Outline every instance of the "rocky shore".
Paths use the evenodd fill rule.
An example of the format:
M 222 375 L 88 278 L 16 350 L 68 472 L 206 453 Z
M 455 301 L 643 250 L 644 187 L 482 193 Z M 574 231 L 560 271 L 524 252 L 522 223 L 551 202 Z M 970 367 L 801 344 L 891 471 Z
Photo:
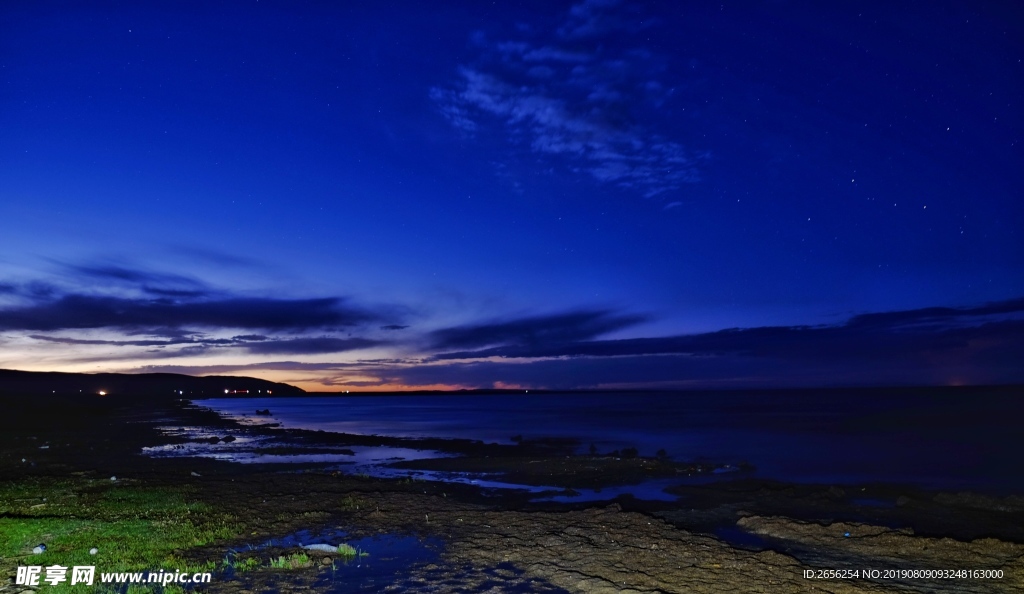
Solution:
M 241 426 L 179 401 L 149 406 L 122 406 L 96 414 L 54 419 L 40 410 L 20 419 L 6 419 L 0 439 L 0 480 L 14 484 L 27 481 L 93 482 L 112 476 L 145 488 L 187 488 L 189 496 L 238 523 L 235 536 L 174 553 L 190 563 L 217 563 L 230 553 L 237 565 L 252 557 L 253 571 L 220 573 L 202 592 L 295 591 L 308 588 L 340 591 L 336 556 L 313 557 L 285 568 L 267 566 L 267 557 L 289 555 L 289 550 L 255 546 L 300 531 L 342 530 L 350 539 L 394 534 L 428 544 L 436 553 L 377 579 L 370 591 L 421 592 L 894 592 L 1018 592 L 1024 590 L 1024 507 L 1020 498 L 958 493 L 934 493 L 893 485 L 789 485 L 743 477 L 697 485 L 683 483 L 672 489 L 676 501 L 643 501 L 628 497 L 594 503 L 560 504 L 534 500 L 522 491 L 485 491 L 470 485 L 402 479 L 384 480 L 327 469 L 322 465 L 244 465 L 212 459 L 143 457 L 141 448 L 166 443 L 167 437 L 155 428 L 168 425 L 202 425 L 225 437 L 241 432 Z M 553 443 L 495 447 L 471 442 L 438 443 L 422 440 L 404 446 L 441 448 L 466 455 L 421 463 L 502 472 L 527 483 L 591 486 L 685 473 L 696 468 L 657 459 L 598 456 L 569 457 Z M 312 448 L 394 444 L 392 439 L 293 432 L 264 427 Z M 13 583 L 13 571 L 21 558 L 0 559 L 0 593 L 25 591 Z M 905 573 L 917 570 L 989 570 L 989 574 L 968 574 Z M 384 563 L 383 553 L 364 562 Z

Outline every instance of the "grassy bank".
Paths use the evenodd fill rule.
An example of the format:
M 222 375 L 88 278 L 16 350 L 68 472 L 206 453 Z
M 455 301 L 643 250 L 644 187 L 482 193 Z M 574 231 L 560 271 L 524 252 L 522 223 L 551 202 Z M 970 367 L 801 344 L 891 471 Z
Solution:
M 71 479 L 34 478 L 0 485 L 0 574 L 13 574 L 18 565 L 61 566 L 92 565 L 99 572 L 155 571 L 160 569 L 194 572 L 213 571 L 216 563 L 189 564 L 182 555 L 185 550 L 214 542 L 238 537 L 244 529 L 234 516 L 198 502 L 191 495 L 189 487 L 147 487 L 124 481 L 79 477 Z M 70 570 L 67 581 L 54 588 L 47 585 L 51 591 L 92 591 L 94 587 L 70 586 Z M 45 543 L 47 551 L 33 555 L 32 548 Z

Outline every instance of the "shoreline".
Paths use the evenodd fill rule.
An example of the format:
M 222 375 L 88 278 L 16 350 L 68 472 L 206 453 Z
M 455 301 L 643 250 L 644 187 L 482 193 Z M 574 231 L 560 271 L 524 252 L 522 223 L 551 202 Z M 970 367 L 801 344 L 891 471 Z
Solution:
M 348 411 L 348 406 L 311 404 L 302 397 L 292 406 L 290 398 L 251 402 L 244 407 L 227 405 L 231 398 L 210 406 L 204 398 L 192 402 L 240 421 L 250 431 L 259 431 L 258 423 L 272 418 L 283 426 L 264 424 L 267 436 L 286 437 L 295 442 L 333 447 L 359 446 L 435 450 L 463 456 L 457 460 L 415 460 L 406 465 L 408 470 L 502 474 L 511 481 L 535 486 L 556 484 L 583 489 L 606 480 L 598 467 L 592 484 L 569 478 L 586 468 L 566 468 L 548 473 L 555 481 L 537 482 L 530 467 L 504 463 L 517 456 L 566 457 L 579 462 L 589 453 L 594 466 L 612 466 L 600 458 L 646 459 L 648 476 L 668 479 L 677 474 L 688 481 L 716 480 L 718 474 L 798 484 L 835 484 L 841 486 L 889 484 L 930 491 L 968 491 L 997 497 L 1024 493 L 1024 461 L 1010 453 L 1021 441 L 1006 430 L 1023 409 L 1011 393 L 988 393 L 979 405 L 959 406 L 940 396 L 931 403 L 908 400 L 904 389 L 902 401 L 877 403 L 893 413 L 865 416 L 844 404 L 835 409 L 828 405 L 805 416 L 802 401 L 763 405 L 744 391 L 742 401 L 727 401 L 692 410 L 688 404 L 670 406 L 658 429 L 641 436 L 630 424 L 596 425 L 582 419 L 556 423 L 530 423 L 539 415 L 557 414 L 565 406 L 559 401 L 529 401 L 526 406 L 470 406 L 468 413 L 438 397 L 422 403 L 428 413 L 406 413 L 406 406 L 387 422 L 378 421 L 378 407 L 386 407 L 386 400 L 371 400 Z M 603 414 L 612 418 L 620 412 L 622 399 L 595 402 L 590 415 Z M 722 414 L 732 406 L 743 407 L 738 422 Z M 253 416 L 254 409 L 269 406 L 279 415 Z M 990 431 L 980 430 L 982 421 L 997 425 Z M 740 445 L 721 447 L 717 440 Z M 698 420 L 691 425 L 687 418 L 693 413 Z M 657 403 L 645 400 L 637 406 L 650 406 Z M 350 427 L 360 434 L 346 433 Z
M 926 584 L 902 583 L 828 581 L 835 592 L 975 591 L 1013 591 L 1024 583 L 1024 498 L 928 491 L 895 485 L 808 485 L 744 478 L 671 488 L 676 501 L 647 501 L 621 496 L 611 501 L 557 503 L 532 500 L 529 494 L 513 491 L 491 492 L 469 485 L 412 480 L 371 478 L 325 469 L 323 464 L 246 465 L 203 458 L 147 458 L 140 451 L 166 440 L 155 427 L 163 425 L 202 425 L 227 434 L 245 427 L 208 410 L 178 402 L 118 406 L 109 411 L 63 419 L 27 416 L 4 432 L 0 460 L 0 479 L 7 481 L 70 481 L 94 487 L 110 475 L 137 486 L 183 488 L 203 503 L 244 519 L 245 535 L 183 554 L 197 560 L 223 557 L 226 550 L 264 538 L 273 539 L 296 530 L 342 527 L 352 536 L 403 534 L 445 543 L 439 560 L 395 575 L 392 582 L 411 590 L 443 578 L 477 585 L 510 564 L 509 581 L 552 591 L 747 591 L 774 579 L 773 592 L 805 591 L 810 585 L 800 573 L 806 569 L 862 563 L 928 567 L 951 563 L 969 549 L 975 560 L 1011 572 L 1000 581 Z M 491 460 L 492 467 L 523 465 L 535 457 L 551 465 L 539 474 L 564 472 L 565 453 L 550 444 L 528 446 L 530 456 L 509 456 L 522 446 L 482 445 L 465 440 L 444 445 Z M 222 581 L 210 591 L 258 590 L 255 584 L 275 584 L 286 577 L 310 584 L 323 570 L 308 566 L 290 573 L 260 569 L 247 578 Z M 409 446 L 408 440 L 266 428 L 313 443 Z M 865 533 L 853 541 L 842 536 L 845 532 Z M 639 458 L 630 463 L 640 467 L 650 460 Z M 725 565 L 737 569 L 725 575 Z
M 703 465 L 685 462 L 668 462 L 651 457 L 624 458 L 604 455 L 590 456 L 570 453 L 576 444 L 560 440 L 523 441 L 515 445 L 484 443 L 470 439 L 414 438 L 358 435 L 242 424 L 213 413 L 225 431 L 263 429 L 276 440 L 302 443 L 294 451 L 321 445 L 387 447 L 433 450 L 461 455 L 394 462 L 391 467 L 413 470 L 432 470 L 496 475 L 494 480 L 531 487 L 551 487 L 568 491 L 579 489 L 606 489 L 623 485 L 636 485 L 652 479 L 677 478 L 677 484 L 666 489 L 677 501 L 642 499 L 627 495 L 593 500 L 550 502 L 536 499 L 536 494 L 512 488 L 492 489 L 485 501 L 548 509 L 582 509 L 615 504 L 668 519 L 681 528 L 712 533 L 724 523 L 735 523 L 735 518 L 724 515 L 724 509 L 762 515 L 782 515 L 806 522 L 823 519 L 882 523 L 912 529 L 923 535 L 967 539 L 997 537 L 1024 544 L 1024 494 L 998 495 L 974 491 L 928 489 L 913 485 L 878 482 L 861 484 L 797 483 L 752 476 L 742 470 L 717 476 L 710 472 L 720 465 Z M 318 472 L 332 463 L 287 463 L 279 467 L 286 472 L 289 468 Z M 1007 523 L 1004 516 L 986 517 L 986 510 L 1010 512 L 1023 520 L 1019 524 Z M 462 483 L 416 479 L 439 488 L 451 488 Z M 688 482 L 692 478 L 705 479 L 700 482 Z M 192 403 L 199 411 L 211 412 Z M 382 478 L 385 482 L 403 479 Z

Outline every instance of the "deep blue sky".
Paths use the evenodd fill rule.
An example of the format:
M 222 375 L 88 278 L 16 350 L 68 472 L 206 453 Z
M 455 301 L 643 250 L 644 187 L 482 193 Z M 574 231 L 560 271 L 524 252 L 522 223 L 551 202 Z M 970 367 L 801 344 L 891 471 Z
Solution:
M 351 3 L 250 0 L 231 2 L 5 2 L 0 9 L 0 367 L 43 370 L 243 373 L 301 384 L 308 389 L 380 389 L 390 387 L 558 387 L 803 385 L 1024 382 L 1019 360 L 1024 356 L 1024 17 L 1012 3 L 940 2 L 511 2 Z

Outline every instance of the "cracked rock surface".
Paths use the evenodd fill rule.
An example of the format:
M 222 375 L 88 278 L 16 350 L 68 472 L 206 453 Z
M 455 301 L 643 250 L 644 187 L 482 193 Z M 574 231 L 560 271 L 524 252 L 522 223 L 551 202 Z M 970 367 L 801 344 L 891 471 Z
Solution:
M 570 592 L 603 593 L 747 592 L 916 593 L 931 592 L 1006 593 L 1024 591 L 1024 546 L 993 539 L 981 539 L 969 542 L 917 536 L 911 530 L 850 523 L 817 524 L 780 517 L 744 517 L 736 526 L 766 539 L 773 550 L 754 551 L 737 548 L 714 537 L 692 533 L 645 514 L 620 510 L 619 505 L 563 512 L 503 511 L 468 505 L 433 506 L 427 498 L 381 494 L 380 507 L 365 518 L 380 526 L 407 527 L 413 522 L 435 534 L 443 534 L 447 544 L 444 561 L 453 569 L 438 573 L 436 566 L 430 581 L 421 575 L 418 583 L 437 582 L 439 575 L 454 576 L 461 568 L 514 567 L 528 578 Z M 830 569 L 1003 569 L 1004 578 L 939 580 L 915 579 L 812 579 L 804 577 L 805 570 Z

